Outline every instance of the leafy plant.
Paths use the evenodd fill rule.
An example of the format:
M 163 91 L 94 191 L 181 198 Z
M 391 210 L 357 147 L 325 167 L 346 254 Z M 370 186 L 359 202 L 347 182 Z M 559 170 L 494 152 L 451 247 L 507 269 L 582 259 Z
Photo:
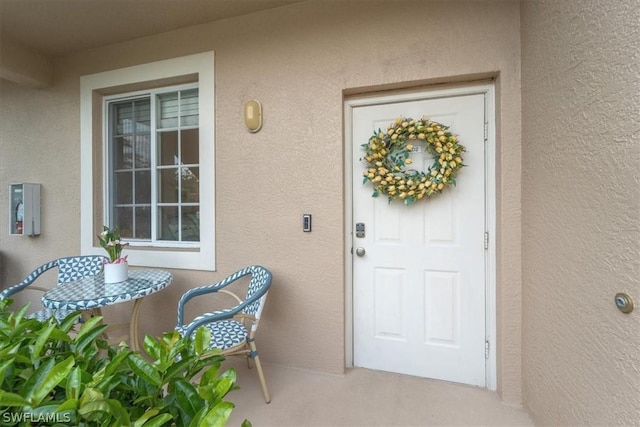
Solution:
M 102 232 L 97 236 L 100 244 L 107 252 L 111 263 L 121 263 L 126 262 L 126 257 L 121 256 L 124 247 L 130 244 L 121 240 L 119 227 L 117 225 L 114 229 L 104 226 Z
M 14 312 L 9 310 L 10 300 L 0 300 L 0 412 L 0 425 L 17 426 L 43 425 L 106 426 L 154 427 L 159 426 L 224 426 L 228 420 L 234 405 L 224 399 L 228 392 L 235 388 L 236 374 L 233 368 L 220 373 L 221 362 L 225 359 L 218 350 L 206 349 L 210 338 L 208 330 L 200 328 L 192 339 L 182 337 L 176 332 L 166 333 L 160 338 L 145 336 L 144 348 L 148 358 L 122 344 L 118 347 L 108 345 L 102 337 L 106 328 L 100 317 L 94 317 L 82 324 L 77 333 L 71 331 L 80 313 L 68 315 L 60 324 L 52 319 L 44 323 L 24 317 L 26 306 Z M 251 426 L 246 419 L 242 426 Z

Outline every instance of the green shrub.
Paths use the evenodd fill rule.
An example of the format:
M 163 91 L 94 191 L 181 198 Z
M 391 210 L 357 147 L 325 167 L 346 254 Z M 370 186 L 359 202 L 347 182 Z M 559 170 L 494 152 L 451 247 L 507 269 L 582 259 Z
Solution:
M 156 427 L 154 426 L 225 426 L 234 405 L 224 399 L 228 392 L 235 388 L 236 374 L 233 368 L 220 373 L 220 366 L 224 359 L 217 350 L 206 349 L 210 336 L 206 328 L 200 328 L 193 339 L 180 337 L 176 332 L 166 333 L 160 338 L 145 336 L 144 349 L 148 357 L 130 350 L 126 345 L 111 346 L 102 338 L 106 327 L 98 316 L 82 324 L 77 332 L 71 332 L 80 314 L 75 312 L 59 324 L 53 319 L 43 323 L 24 317 L 26 306 L 14 312 L 9 310 L 10 300 L 2 300 L 0 306 L 0 425 L 14 426 L 45 425 Z M 251 426 L 246 420 L 243 426 Z

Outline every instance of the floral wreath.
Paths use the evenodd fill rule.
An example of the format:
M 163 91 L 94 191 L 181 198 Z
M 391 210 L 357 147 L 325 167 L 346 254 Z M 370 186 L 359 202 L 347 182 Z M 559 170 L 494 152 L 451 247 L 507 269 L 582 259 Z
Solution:
M 417 120 L 401 117 L 388 125 L 386 133 L 379 130 L 370 137 L 369 142 L 361 146 L 366 152 L 366 157 L 359 159 L 366 164 L 363 183 L 371 182 L 375 188 L 372 197 L 376 197 L 381 193 L 387 195 L 389 202 L 398 199 L 403 200 L 407 206 L 417 200 L 434 196 L 442 192 L 444 188 L 452 184 L 455 186 L 457 173 L 463 166 L 462 153 L 466 151 L 464 146 L 460 144 L 456 135 L 449 131 L 449 127 L 433 121 L 427 117 Z M 420 151 L 416 144 L 425 144 L 426 150 L 434 156 L 434 162 L 426 172 L 405 168 L 413 163 L 408 154 Z

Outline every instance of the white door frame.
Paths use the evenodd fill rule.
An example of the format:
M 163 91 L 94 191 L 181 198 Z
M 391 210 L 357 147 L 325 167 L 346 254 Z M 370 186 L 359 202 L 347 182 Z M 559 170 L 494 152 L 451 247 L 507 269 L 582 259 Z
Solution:
M 485 229 L 489 234 L 488 247 L 485 259 L 486 307 L 486 339 L 489 344 L 489 356 L 486 362 L 486 389 L 497 390 L 497 372 L 496 299 L 496 174 L 495 111 L 495 88 L 492 81 L 467 85 L 460 85 L 445 87 L 440 86 L 436 89 L 416 89 L 410 92 L 401 92 L 393 94 L 379 95 L 366 94 L 345 99 L 344 106 L 345 210 L 345 292 L 345 367 L 353 367 L 353 280 L 352 227 L 353 219 L 352 176 L 353 158 L 351 146 L 352 124 L 352 109 L 357 107 L 418 100 L 428 98 L 438 98 L 477 94 L 485 94 L 486 127 L 485 140 L 485 196 L 486 200 Z

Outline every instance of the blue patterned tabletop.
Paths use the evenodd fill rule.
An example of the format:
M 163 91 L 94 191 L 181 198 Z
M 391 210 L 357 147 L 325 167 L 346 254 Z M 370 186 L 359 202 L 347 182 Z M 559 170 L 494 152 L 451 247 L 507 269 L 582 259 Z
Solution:
M 129 279 L 123 282 L 106 284 L 102 273 L 98 275 L 87 277 L 60 285 L 46 292 L 42 298 L 42 302 L 45 307 L 53 309 L 73 310 L 84 310 L 98 308 L 144 297 L 165 288 L 171 283 L 172 277 L 170 272 L 159 270 L 129 270 Z

